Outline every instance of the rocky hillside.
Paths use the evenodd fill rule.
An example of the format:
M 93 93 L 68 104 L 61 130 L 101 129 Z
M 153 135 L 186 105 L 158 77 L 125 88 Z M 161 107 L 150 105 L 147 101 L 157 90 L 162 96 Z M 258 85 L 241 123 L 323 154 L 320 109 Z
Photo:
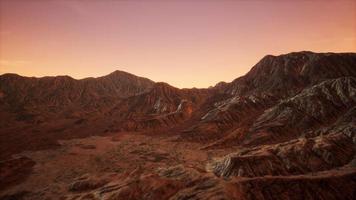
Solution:
M 165 83 L 156 83 L 149 92 L 136 96 L 131 97 L 123 101 L 110 111 L 110 115 L 117 119 L 123 120 L 117 124 L 121 129 L 128 130 L 140 130 L 161 129 L 178 125 L 182 122 L 192 118 L 193 114 L 199 109 L 201 105 L 209 95 L 210 90 L 200 89 L 179 89 L 171 86 Z
M 324 53 L 302 52 L 296 52 L 278 56 L 267 55 L 254 66 L 246 75 L 236 79 L 232 83 L 224 85 L 224 91 L 238 96 L 253 94 L 257 95 L 259 94 L 272 95 L 280 97 L 287 97 L 295 94 L 299 92 L 305 87 L 319 83 L 324 80 L 347 76 L 356 76 L 356 71 L 355 67 L 356 62 L 354 53 Z
M 97 78 L 89 78 L 77 80 L 67 76 L 45 77 L 41 78 L 25 77 L 14 74 L 5 74 L 0 76 L 0 144 L 0 148 L 3 152 L 0 157 L 8 156 L 16 152 L 20 152 L 27 149 L 39 149 L 57 146 L 57 139 L 88 136 L 94 133 L 100 134 L 108 129 L 109 123 L 102 115 L 124 99 L 150 91 L 155 83 L 151 80 L 120 71 L 116 71 L 108 75 Z M 101 119 L 97 123 L 93 122 L 99 118 Z M 92 126 L 96 128 L 88 128 Z
M 13 105 L 38 106 L 67 106 L 72 104 L 87 105 L 95 105 L 102 101 L 115 101 L 115 99 L 125 98 L 149 91 L 153 87 L 154 82 L 148 79 L 139 77 L 122 71 L 116 71 L 108 75 L 97 78 L 89 78 L 78 80 L 72 78 L 68 76 L 63 76 L 36 78 L 22 77 L 15 74 L 5 74 L 0 76 L 0 87 L 1 101 Z
M 315 107 L 309 112 L 330 112 L 325 110 L 318 110 L 320 106 L 316 105 L 331 98 L 338 99 L 337 95 L 349 95 L 348 91 L 344 94 L 337 94 L 344 91 L 343 87 L 351 87 L 350 99 L 354 98 L 352 78 L 356 76 L 356 54 L 350 53 L 337 54 L 333 53 L 326 53 L 298 52 L 277 56 L 266 56 L 251 69 L 246 75 L 239 78 L 230 83 L 221 83 L 214 87 L 220 92 L 231 96 L 213 104 L 213 108 L 204 114 L 199 122 L 189 129 L 190 135 L 198 135 L 195 133 L 208 133 L 206 139 L 210 137 L 221 138 L 221 134 L 226 134 L 232 131 L 246 133 L 257 127 L 258 122 L 254 121 L 264 112 L 276 105 L 303 92 L 304 96 L 312 95 L 320 100 L 315 100 L 311 98 L 306 99 L 308 106 Z M 340 105 L 337 102 L 326 104 L 324 109 L 337 109 L 341 108 L 340 113 L 346 110 L 355 102 L 344 102 L 348 105 Z M 334 86 L 339 88 L 330 89 L 335 91 L 323 91 L 331 88 L 325 85 L 333 84 L 326 82 L 320 86 L 314 88 L 307 91 L 305 89 L 313 87 L 320 83 L 337 78 L 345 78 L 334 82 Z M 291 107 L 286 106 L 279 109 L 285 113 Z M 321 92 L 316 93 L 316 88 L 323 87 Z M 296 110 L 291 116 L 296 117 Z M 323 113 L 318 114 L 323 115 Z
M 123 72 L 117 71 L 103 77 L 76 80 L 66 76 L 37 78 L 29 78 L 11 74 L 0 75 L 0 160 L 0 168 L 7 173 L 0 175 L 8 180 L 4 185 L 16 185 L 34 170 L 49 171 L 47 175 L 57 181 L 57 185 L 49 190 L 40 190 L 29 183 L 38 179 L 50 182 L 37 171 L 18 190 L 4 190 L 4 198 L 40 199 L 46 195 L 50 198 L 75 199 L 264 199 L 355 199 L 356 145 L 356 53 L 329 53 L 296 52 L 277 56 L 266 55 L 245 75 L 229 83 L 222 82 L 208 89 L 179 89 L 164 83 L 158 83 Z M 81 138 L 84 144 L 73 145 L 59 140 Z M 18 156 L 34 149 L 37 153 L 30 158 Z M 17 191 L 29 185 L 35 190 L 22 193 Z M 91 141 L 93 134 L 113 138 L 109 140 L 95 138 Z M 48 169 L 58 165 L 57 174 Z M 79 156 L 84 164 L 74 161 Z M 20 165 L 25 162 L 29 163 L 25 168 Z M 57 159 L 48 159 L 51 154 Z

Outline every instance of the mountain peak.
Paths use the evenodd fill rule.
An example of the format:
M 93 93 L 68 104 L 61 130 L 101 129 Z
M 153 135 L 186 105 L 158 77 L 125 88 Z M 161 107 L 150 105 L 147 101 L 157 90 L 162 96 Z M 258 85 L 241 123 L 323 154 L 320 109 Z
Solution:
M 129 75 L 136 76 L 132 74 L 124 71 L 118 70 L 116 70 L 107 75 L 108 76 L 123 75 Z
M 135 75 L 124 71 L 118 70 L 116 70 L 112 72 L 107 75 L 100 77 L 98 78 L 110 78 L 125 77 L 139 77 Z
M 256 92 L 269 93 L 283 96 L 293 94 L 302 88 L 312 83 L 314 84 L 324 80 L 346 76 L 356 76 L 356 53 L 316 53 L 308 51 L 304 51 L 300 52 L 294 52 L 277 56 L 269 55 L 262 58 L 246 75 L 236 79 L 226 87 L 229 93 L 237 95 L 237 94 L 241 95 L 247 92 Z

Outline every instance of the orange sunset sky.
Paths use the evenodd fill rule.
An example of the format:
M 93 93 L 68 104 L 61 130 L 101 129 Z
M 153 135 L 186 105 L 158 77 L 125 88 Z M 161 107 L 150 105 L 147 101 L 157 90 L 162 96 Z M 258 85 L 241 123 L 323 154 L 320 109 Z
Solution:
M 168 0 L 127 1 L 99 0 L 0 0 L 0 73 L 15 73 L 26 76 L 69 75 L 75 78 L 96 77 L 105 75 L 115 70 L 122 70 L 157 81 L 163 81 L 177 87 L 208 87 L 220 81 L 230 81 L 244 74 L 266 54 L 282 54 L 294 51 L 306 50 L 320 52 L 356 52 L 356 0 L 302 0 L 298 1 L 266 0 L 254 0 L 250 1 L 238 0 L 182 0 L 178 1 Z

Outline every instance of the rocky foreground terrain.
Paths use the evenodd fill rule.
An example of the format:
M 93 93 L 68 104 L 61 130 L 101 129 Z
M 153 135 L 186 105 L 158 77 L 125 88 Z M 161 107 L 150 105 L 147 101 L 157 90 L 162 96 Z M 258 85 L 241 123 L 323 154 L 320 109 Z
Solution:
M 104 77 L 77 80 L 67 76 L 35 78 L 24 77 L 14 74 L 2 74 L 0 78 L 0 200 L 29 199 L 93 200 L 144 199 L 244 199 L 248 200 L 271 199 L 324 199 L 356 199 L 356 53 L 328 53 L 296 52 L 278 56 L 267 55 L 245 75 L 229 83 L 222 82 L 208 89 L 179 89 L 164 83 L 159 83 L 121 71 L 116 71 Z

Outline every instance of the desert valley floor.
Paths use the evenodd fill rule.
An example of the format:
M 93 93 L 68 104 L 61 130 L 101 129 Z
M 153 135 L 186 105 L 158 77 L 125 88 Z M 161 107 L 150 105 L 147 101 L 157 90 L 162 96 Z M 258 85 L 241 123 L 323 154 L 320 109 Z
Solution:
M 325 189 L 331 189 L 329 181 L 331 172 L 333 181 L 350 176 L 350 182 L 343 186 L 354 190 L 352 182 L 356 174 L 354 167 L 347 167 L 331 170 L 326 173 L 320 172 L 286 177 L 282 176 L 269 176 L 259 177 L 260 181 L 275 185 L 288 184 L 290 192 L 270 189 L 264 190 L 260 185 L 244 187 L 238 186 L 240 182 L 255 182 L 257 178 L 239 177 L 222 179 L 215 175 L 207 164 L 217 157 L 222 156 L 234 149 L 216 150 L 206 150 L 201 144 L 176 141 L 177 137 L 171 136 L 157 135 L 153 136 L 140 133 L 119 133 L 104 137 L 96 136 L 80 139 L 60 141 L 61 145 L 58 149 L 19 153 L 17 162 L 22 162 L 21 166 L 15 163 L 19 167 L 13 180 L 17 184 L 6 191 L 15 196 L 5 196 L 4 199 L 20 199 L 25 196 L 30 199 L 123 199 L 167 199 L 239 199 L 246 195 L 249 199 L 262 198 L 270 199 L 287 197 L 296 192 L 304 192 L 308 198 L 318 198 Z M 29 176 L 25 174 L 33 164 L 22 164 L 29 162 L 36 162 Z M 315 187 L 302 186 L 303 183 Z M 333 190 L 328 195 L 333 198 Z M 263 188 L 269 186 L 262 183 Z M 32 161 L 24 159 L 29 157 Z M 345 199 L 351 198 L 345 195 Z
M 207 173 L 205 164 L 209 157 L 218 153 L 201 150 L 201 146 L 193 143 L 179 142 L 175 141 L 176 137 L 158 136 L 149 136 L 139 133 L 119 133 L 106 137 L 95 136 L 82 139 L 77 139 L 64 141 L 60 141 L 61 147 L 55 150 L 47 150 L 32 152 L 28 152 L 21 154 L 33 160 L 36 164 L 31 175 L 22 183 L 11 189 L 14 191 L 31 191 L 38 195 L 32 198 L 54 198 L 71 190 L 72 193 L 68 195 L 69 199 L 75 199 L 81 196 L 87 196 L 87 197 L 99 195 L 98 197 L 107 196 L 122 187 L 129 191 L 132 190 L 138 195 L 142 192 L 147 192 L 147 197 L 154 199 L 163 198 L 177 192 L 185 183 L 184 179 L 200 176 L 210 180 L 210 184 L 218 184 L 218 179 L 214 178 L 214 175 Z M 146 182 L 155 181 L 150 185 L 144 186 L 147 188 L 139 188 L 139 182 L 141 179 Z M 169 177 L 172 177 L 172 183 L 154 192 L 155 187 L 159 187 L 169 182 Z M 125 198 L 125 193 L 123 193 L 121 198 Z M 150 178 L 157 175 L 157 178 Z M 161 175 L 162 180 L 158 179 Z
M 148 199 L 153 200 L 164 199 L 179 200 L 217 199 L 268 200 L 277 199 L 301 200 L 356 199 L 356 53 L 329 53 L 295 52 L 277 56 L 267 55 L 245 75 L 229 83 L 221 82 L 213 87 L 202 89 L 178 89 L 166 83 L 159 83 L 121 71 L 116 71 L 104 77 L 77 80 L 67 76 L 45 77 L 41 78 L 25 77 L 14 74 L 2 74 L 0 80 L 0 200 L 7 200 L 89 200 Z

